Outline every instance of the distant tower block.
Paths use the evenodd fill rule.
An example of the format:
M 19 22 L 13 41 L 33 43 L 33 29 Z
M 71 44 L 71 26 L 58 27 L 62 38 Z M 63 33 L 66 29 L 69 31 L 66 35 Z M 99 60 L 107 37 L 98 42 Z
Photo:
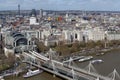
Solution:
M 18 15 L 20 15 L 20 5 L 18 5 Z
M 43 18 L 43 10 L 41 8 L 39 14 L 41 19 L 42 16 Z
M 66 12 L 66 18 L 70 17 L 69 16 L 68 12 L 67 14 Z
M 67 22 L 69 19 L 69 14 L 67 12 L 65 16 Z

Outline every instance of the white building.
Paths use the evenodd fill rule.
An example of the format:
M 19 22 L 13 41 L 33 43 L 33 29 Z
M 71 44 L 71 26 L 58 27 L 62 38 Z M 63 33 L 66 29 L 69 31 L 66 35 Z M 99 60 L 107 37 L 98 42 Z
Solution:
M 29 22 L 30 20 L 30 25 L 39 25 L 39 23 L 37 23 L 37 21 L 36 17 L 30 17 Z
M 40 18 L 43 17 L 43 10 L 41 8 L 39 14 Z
M 120 40 L 120 32 L 114 31 L 106 31 L 106 36 L 107 40 Z
M 41 31 L 39 30 L 25 30 L 21 32 L 25 34 L 27 38 L 35 38 L 40 39 L 41 37 Z
M 78 30 L 74 30 L 73 36 L 74 40 L 81 41 L 83 41 L 83 32 Z
M 43 30 L 41 33 L 41 39 L 43 39 L 43 40 L 47 38 L 49 38 L 47 37 L 51 35 L 51 34 L 50 30 Z
M 92 40 L 93 41 L 104 40 L 105 38 L 105 32 L 104 31 L 99 29 L 100 28 L 92 28 L 87 30 L 86 31 L 85 29 L 84 34 L 86 41 Z
M 60 36 L 61 34 L 56 32 L 56 33 L 51 32 L 51 30 L 49 29 L 46 29 L 42 30 L 26 30 L 20 31 L 25 34 L 27 38 L 36 38 L 40 40 L 44 40 L 48 38 L 49 36 L 53 35 Z
M 83 41 L 83 32 L 78 30 L 65 30 L 62 32 L 63 38 L 64 40 L 73 42 L 74 41 Z

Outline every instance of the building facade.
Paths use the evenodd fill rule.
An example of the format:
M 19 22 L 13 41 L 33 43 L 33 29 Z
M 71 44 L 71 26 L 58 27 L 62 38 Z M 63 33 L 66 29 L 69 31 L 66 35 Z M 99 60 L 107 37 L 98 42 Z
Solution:
M 106 36 L 107 40 L 120 40 L 120 31 L 106 31 Z
M 96 29 L 89 29 L 84 31 L 85 42 L 86 41 L 92 41 L 90 40 L 95 41 L 99 41 L 100 40 L 101 41 L 105 39 L 105 31 L 98 29 L 94 28 Z
M 83 41 L 83 32 L 78 30 L 63 30 L 62 34 L 63 38 L 63 40 L 72 42 L 77 41 Z

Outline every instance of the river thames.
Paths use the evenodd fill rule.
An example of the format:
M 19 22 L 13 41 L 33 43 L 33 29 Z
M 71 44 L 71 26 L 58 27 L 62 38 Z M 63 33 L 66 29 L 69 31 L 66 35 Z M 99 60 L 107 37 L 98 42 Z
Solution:
M 93 64 L 94 67 L 99 74 L 106 76 L 108 76 L 108 74 L 110 74 L 115 68 L 118 72 L 119 74 L 120 72 L 120 50 L 116 50 L 112 51 L 107 53 L 107 54 L 100 56 L 94 56 L 93 60 L 96 59 L 101 59 L 105 62 L 98 64 Z M 6 80 L 65 80 L 58 77 L 53 77 L 53 75 L 49 73 L 45 72 L 42 73 L 33 77 L 28 78 L 24 78 L 21 76 L 17 77 L 13 76 L 9 78 L 4 79 Z M 77 61 L 73 63 L 75 64 L 74 65 L 81 68 L 85 69 L 85 68 L 89 63 L 89 61 L 84 62 L 80 63 Z

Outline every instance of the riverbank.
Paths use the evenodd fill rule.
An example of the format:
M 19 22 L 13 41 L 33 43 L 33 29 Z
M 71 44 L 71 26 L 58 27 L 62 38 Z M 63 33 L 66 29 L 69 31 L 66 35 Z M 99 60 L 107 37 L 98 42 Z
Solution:
M 107 48 L 99 49 L 94 48 L 89 50 L 84 50 L 80 52 L 79 51 L 79 55 L 92 56 L 101 56 L 107 54 L 107 53 L 115 51 L 120 49 L 119 45 L 118 47 L 111 47 Z

